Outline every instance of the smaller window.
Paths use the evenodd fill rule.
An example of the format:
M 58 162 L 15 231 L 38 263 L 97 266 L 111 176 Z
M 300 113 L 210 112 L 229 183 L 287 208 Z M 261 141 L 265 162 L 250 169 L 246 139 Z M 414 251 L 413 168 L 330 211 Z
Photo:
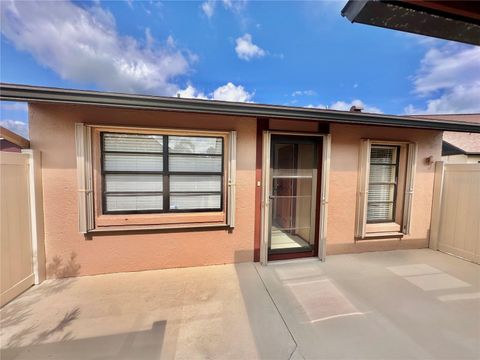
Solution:
M 395 222 L 395 211 L 397 195 L 399 158 L 399 146 L 372 145 L 370 153 L 370 167 L 368 188 L 367 219 L 367 223 Z
M 356 239 L 364 239 L 381 236 L 387 234 L 409 235 L 411 227 L 411 212 L 414 189 L 414 183 L 417 147 L 415 143 L 402 141 L 394 142 L 388 142 L 381 140 L 362 139 L 360 149 L 355 234 Z

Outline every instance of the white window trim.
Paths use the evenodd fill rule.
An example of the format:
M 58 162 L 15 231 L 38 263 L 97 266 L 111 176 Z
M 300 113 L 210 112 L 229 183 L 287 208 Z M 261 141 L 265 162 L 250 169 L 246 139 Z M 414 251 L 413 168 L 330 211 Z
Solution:
M 77 167 L 78 214 L 79 228 L 79 232 L 83 234 L 90 232 L 95 231 L 95 214 L 94 195 L 93 162 L 92 129 L 97 127 L 103 129 L 128 129 L 132 131 L 152 131 L 160 133 L 165 132 L 169 133 L 174 132 L 180 134 L 218 134 L 227 135 L 226 146 L 226 155 L 224 152 L 224 159 L 227 163 L 227 173 L 223 175 L 227 177 L 226 204 L 225 208 L 226 214 L 226 220 L 225 225 L 231 228 L 235 228 L 236 188 L 236 149 L 237 143 L 236 139 L 237 135 L 237 131 L 228 131 L 176 129 L 147 128 L 139 127 L 98 126 L 75 123 L 75 130 Z M 211 226 L 211 224 L 194 224 L 188 228 L 197 227 Z M 176 227 L 168 224 L 168 228 L 174 228 Z M 156 229 L 162 227 L 156 226 L 151 226 Z M 185 226 L 177 226 L 184 228 Z
M 229 135 L 228 144 L 229 142 L 228 153 L 228 172 L 227 205 L 227 225 L 231 228 L 235 227 L 236 193 L 236 158 L 237 136 L 237 131 L 231 131 Z
M 402 236 L 410 234 L 411 228 L 411 219 L 414 190 L 414 183 L 416 163 L 417 146 L 415 142 L 397 141 L 390 141 L 367 139 L 362 139 L 360 144 L 359 163 L 359 171 L 357 191 L 356 224 L 355 222 L 355 237 L 358 239 L 365 239 L 374 236 L 398 235 Z M 367 215 L 368 193 L 370 166 L 370 154 L 372 145 L 391 145 L 395 146 L 402 145 L 406 146 L 407 152 L 407 156 L 405 176 L 405 186 L 403 204 L 403 214 L 401 224 L 401 231 L 396 233 L 392 232 L 385 232 L 367 233 Z
M 84 234 L 91 230 L 95 227 L 94 221 L 95 217 L 94 212 L 93 189 L 93 174 L 92 151 L 92 132 L 90 127 L 82 123 L 76 123 L 75 127 L 77 170 L 78 213 L 79 232 Z
M 269 211 L 270 201 L 269 197 L 270 191 L 270 162 L 271 140 L 272 134 L 291 135 L 298 136 L 321 137 L 323 140 L 321 173 L 320 206 L 319 231 L 318 238 L 319 236 L 318 254 L 317 258 L 321 261 L 325 261 L 326 257 L 327 227 L 329 195 L 329 179 L 330 167 L 331 145 L 331 134 L 306 133 L 302 133 L 283 131 L 270 131 L 268 130 L 263 132 L 262 153 L 263 166 L 262 167 L 262 196 L 261 205 L 262 209 L 261 213 L 260 254 L 260 263 L 263 265 L 268 265 L 268 253 L 269 221 Z

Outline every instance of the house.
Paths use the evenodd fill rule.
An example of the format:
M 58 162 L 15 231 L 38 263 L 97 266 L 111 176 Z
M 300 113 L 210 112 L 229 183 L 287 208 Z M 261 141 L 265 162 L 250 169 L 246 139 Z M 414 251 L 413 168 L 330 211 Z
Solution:
M 29 141 L 21 136 L 1 126 L 0 127 L 0 151 L 13 152 L 21 152 L 21 150 L 29 148 Z
M 434 162 L 442 158 L 442 131 L 480 133 L 480 124 L 458 121 L 292 107 L 73 90 L 9 84 L 0 84 L 1 99 L 29 102 L 30 149 L 41 153 L 46 263 L 50 277 L 94 274 L 251 261 L 266 264 L 270 261 L 303 257 L 317 257 L 324 260 L 331 254 L 428 247 L 434 179 Z M 64 271 L 54 271 L 61 265 Z
M 480 134 L 476 133 L 445 132 L 444 134 L 442 152 L 442 158 L 445 163 L 480 163 Z
M 443 134 L 442 159 L 445 163 L 480 163 L 480 134 L 476 133 L 454 132 L 447 131 Z M 480 114 L 440 114 L 436 115 L 424 115 L 421 117 L 431 119 L 450 120 L 475 123 L 480 124 Z

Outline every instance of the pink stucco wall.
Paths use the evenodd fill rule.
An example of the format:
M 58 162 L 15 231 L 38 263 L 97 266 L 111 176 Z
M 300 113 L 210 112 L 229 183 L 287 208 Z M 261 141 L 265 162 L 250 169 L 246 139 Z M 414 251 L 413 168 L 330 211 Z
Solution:
M 407 129 L 373 126 L 346 125 L 332 124 L 330 128 L 332 140 L 331 154 L 330 187 L 327 229 L 327 254 L 408 248 L 422 248 L 428 246 L 434 175 L 434 164 L 426 164 L 425 159 L 431 155 L 434 162 L 441 159 L 442 132 L 431 130 Z M 412 226 L 410 235 L 406 236 L 401 239 L 366 240 L 354 241 L 355 218 L 360 144 L 362 138 L 368 138 L 377 140 L 410 141 L 417 143 L 417 158 L 412 211 Z
M 47 270 L 49 277 L 73 276 L 116 272 L 253 261 L 255 218 L 256 118 L 107 108 L 89 106 L 32 104 L 29 108 L 31 147 L 42 152 L 42 166 Z M 160 232 L 119 232 L 114 234 L 96 235 L 87 238 L 78 233 L 76 166 L 74 127 L 75 122 L 132 126 L 222 130 L 238 130 L 237 171 L 236 227 L 230 232 L 226 230 L 216 230 Z M 441 150 L 441 135 L 439 131 L 331 124 L 332 141 L 330 187 L 327 240 L 327 254 L 388 249 L 426 247 L 428 243 L 431 204 L 433 188 L 434 166 L 425 164 L 424 159 L 429 156 L 439 161 Z M 418 149 L 411 235 L 401 240 L 396 239 L 354 242 L 354 232 L 359 146 L 361 137 L 386 140 L 405 140 L 418 142 Z
M 72 276 L 116 272 L 191 266 L 249 261 L 253 260 L 254 208 L 256 119 L 153 111 L 144 111 L 68 105 L 33 105 L 29 108 L 31 143 L 31 148 L 40 150 L 42 154 L 47 271 L 50 277 Z M 133 126 L 223 130 L 237 130 L 238 142 L 237 181 L 237 206 L 236 227 L 230 232 L 223 230 L 165 232 L 121 233 L 111 235 L 94 235 L 89 239 L 78 233 L 77 212 L 76 158 L 75 149 L 74 126 L 76 122 Z

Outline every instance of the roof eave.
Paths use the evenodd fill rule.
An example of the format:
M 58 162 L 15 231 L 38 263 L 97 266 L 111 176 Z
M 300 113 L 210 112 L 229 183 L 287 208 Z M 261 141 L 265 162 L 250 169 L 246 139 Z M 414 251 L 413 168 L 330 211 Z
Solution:
M 363 113 L 271 105 L 178 98 L 103 92 L 42 87 L 4 83 L 0 83 L 0 100 L 6 100 L 17 101 L 55 103 L 117 107 L 141 109 L 175 111 L 257 117 L 280 118 L 354 124 L 418 128 L 465 132 L 480 132 L 480 124 L 465 123 L 453 121 L 443 121 L 422 119 L 402 116 Z

